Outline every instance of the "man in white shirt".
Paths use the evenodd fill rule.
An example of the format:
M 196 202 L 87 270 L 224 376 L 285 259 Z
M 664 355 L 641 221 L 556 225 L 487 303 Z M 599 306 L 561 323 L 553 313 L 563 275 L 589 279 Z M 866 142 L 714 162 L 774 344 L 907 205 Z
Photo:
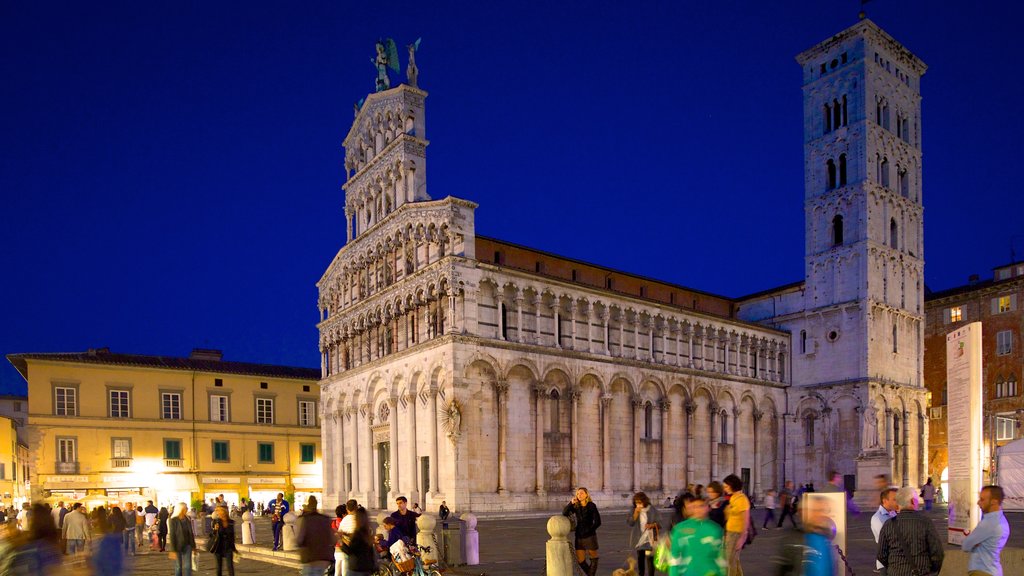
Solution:
M 1004 493 L 1001 487 L 994 485 L 984 486 L 980 493 L 978 504 L 984 514 L 977 526 L 966 536 L 961 545 L 963 550 L 969 552 L 968 574 L 986 574 L 992 576 L 1003 576 L 1000 554 L 1010 536 L 1010 527 L 1001 509 Z
M 871 528 L 877 545 L 879 537 L 882 527 L 887 521 L 896 516 L 897 512 L 896 494 L 897 490 L 893 488 L 884 488 L 880 494 L 880 499 L 881 503 L 878 509 L 871 518 Z M 876 559 L 876 566 L 875 573 L 879 573 L 883 565 Z

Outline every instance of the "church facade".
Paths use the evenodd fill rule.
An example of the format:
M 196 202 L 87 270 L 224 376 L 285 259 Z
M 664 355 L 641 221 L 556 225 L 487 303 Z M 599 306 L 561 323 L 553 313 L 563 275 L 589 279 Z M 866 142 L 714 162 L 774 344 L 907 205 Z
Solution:
M 806 280 L 743 298 L 727 298 L 476 235 L 473 202 L 452 197 L 434 200 L 427 194 L 425 100 L 411 65 L 408 82 L 367 96 L 346 139 L 345 215 L 348 239 L 319 282 L 324 499 L 329 506 L 352 497 L 375 507 L 390 507 L 398 494 L 432 508 L 444 500 L 455 509 L 480 511 L 549 509 L 565 504 L 575 486 L 587 486 L 599 504 L 620 505 L 636 490 L 662 500 L 690 482 L 704 483 L 735 472 L 755 496 L 788 480 L 823 483 L 833 468 L 866 497 L 875 474 L 886 473 L 902 484 L 919 484 L 927 468 L 927 397 L 922 378 L 923 280 L 919 79 L 926 66 L 868 19 L 799 55 L 804 74 Z

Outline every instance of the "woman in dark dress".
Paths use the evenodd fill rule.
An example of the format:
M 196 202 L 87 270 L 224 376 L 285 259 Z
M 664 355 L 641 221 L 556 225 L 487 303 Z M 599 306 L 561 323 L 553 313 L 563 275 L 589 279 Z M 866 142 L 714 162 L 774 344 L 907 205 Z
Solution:
M 725 513 L 725 507 L 728 501 L 724 497 L 724 491 L 721 483 L 714 481 L 707 486 L 706 491 L 709 507 L 709 511 L 708 518 L 714 521 L 724 528 L 726 522 Z
M 377 571 L 377 553 L 375 549 L 368 516 L 365 508 L 360 507 L 354 512 L 355 518 L 355 528 L 353 533 L 342 538 L 341 545 L 341 550 L 347 557 L 347 576 L 369 576 Z
M 157 521 L 158 523 L 158 532 L 159 552 L 166 552 L 166 545 L 168 530 L 168 521 L 170 514 L 167 507 L 161 507 L 159 512 Z
M 234 576 L 234 568 L 233 557 L 236 550 L 235 545 L 235 536 L 234 521 L 230 519 L 227 508 L 220 506 L 214 510 L 214 519 L 211 532 L 209 550 L 215 556 L 217 569 L 216 576 L 222 576 L 222 563 L 226 559 L 229 576 Z
M 601 526 L 601 519 L 597 507 L 590 498 L 587 488 L 579 487 L 572 501 L 563 509 L 563 515 L 575 519 L 575 548 L 578 564 L 588 576 L 595 576 L 597 572 L 599 559 L 598 544 L 596 530 Z M 585 561 L 589 555 L 589 564 Z

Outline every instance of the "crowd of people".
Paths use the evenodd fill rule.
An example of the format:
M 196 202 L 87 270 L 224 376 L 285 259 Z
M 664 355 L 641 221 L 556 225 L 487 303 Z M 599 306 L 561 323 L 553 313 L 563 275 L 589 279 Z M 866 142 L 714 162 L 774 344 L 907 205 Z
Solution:
M 843 487 L 841 474 L 831 473 L 825 486 L 817 491 L 811 482 L 797 488 L 788 480 L 781 490 L 767 489 L 762 500 L 763 514 L 755 521 L 751 500 L 743 491 L 743 482 L 734 474 L 704 486 L 691 484 L 674 498 L 665 502 L 671 513 L 659 511 L 644 492 L 634 493 L 626 520 L 629 530 L 629 547 L 636 552 L 636 561 L 628 563 L 638 576 L 654 576 L 655 569 L 673 576 L 743 576 L 742 552 L 757 535 L 756 523 L 764 530 L 782 529 L 787 519 L 793 529 L 783 536 L 776 551 L 760 558 L 771 563 L 777 576 L 833 576 L 846 557 L 833 542 L 837 528 L 828 499 L 816 498 L 803 499 L 803 494 L 816 492 L 844 492 L 847 514 L 856 515 L 861 512 Z M 939 574 L 944 558 L 944 547 L 931 519 L 918 510 L 930 510 L 939 493 L 930 478 L 922 488 L 892 486 L 886 475 L 875 478 L 879 493 L 879 507 L 870 520 L 877 548 L 875 572 L 891 576 L 923 576 Z M 981 489 L 978 504 L 983 514 L 981 522 L 965 538 L 961 548 L 969 553 L 970 576 L 1003 576 L 999 555 L 1009 536 L 1009 526 L 1001 510 L 1004 490 L 992 484 Z M 596 576 L 600 561 L 598 538 L 601 516 L 587 489 L 580 487 L 563 511 L 573 526 L 576 559 L 585 575 Z

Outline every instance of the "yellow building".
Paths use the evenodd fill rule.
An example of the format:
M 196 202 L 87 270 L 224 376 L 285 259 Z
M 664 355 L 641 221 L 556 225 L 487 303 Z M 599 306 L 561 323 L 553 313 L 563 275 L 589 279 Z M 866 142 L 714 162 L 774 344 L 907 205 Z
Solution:
M 79 501 L 90 503 L 153 500 L 163 506 L 223 494 L 231 504 L 245 498 L 267 502 L 279 492 L 295 492 L 297 501 L 322 491 L 322 478 L 318 405 L 320 370 L 224 361 L 219 350 L 196 350 L 187 358 L 120 354 L 101 349 L 80 353 L 35 353 L 7 355 L 28 383 L 28 436 L 32 462 L 32 499 Z
M 30 497 L 30 491 L 28 477 L 28 446 L 19 440 L 17 423 L 14 419 L 4 416 L 0 416 L 0 504 L 7 506 L 12 505 L 18 507 Z

